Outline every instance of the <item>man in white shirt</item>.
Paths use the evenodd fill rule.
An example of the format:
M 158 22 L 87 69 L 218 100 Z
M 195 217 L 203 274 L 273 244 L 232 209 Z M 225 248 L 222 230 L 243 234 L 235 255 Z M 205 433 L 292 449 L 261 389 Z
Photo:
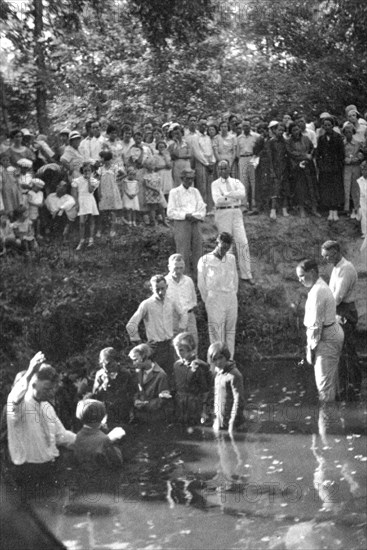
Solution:
M 182 255 L 188 273 L 191 273 L 196 280 L 197 267 L 197 263 L 202 253 L 202 237 L 200 223 L 204 220 L 206 213 L 206 205 L 199 191 L 192 186 L 194 181 L 195 174 L 193 170 L 184 170 L 182 174 L 182 184 L 170 191 L 169 196 L 167 210 L 167 218 L 174 220 L 174 236 L 176 247 L 176 252 Z
M 154 350 L 154 359 L 158 364 L 166 372 L 171 385 L 173 380 L 173 365 L 175 360 L 174 351 L 172 345 L 172 338 L 175 336 L 173 319 L 175 314 L 178 319 L 177 328 L 178 332 L 183 331 L 183 316 L 179 305 L 172 301 L 166 296 L 167 290 L 167 283 L 163 275 L 155 275 L 150 280 L 152 295 L 147 299 L 141 302 L 137 310 L 127 323 L 126 328 L 131 342 L 135 345 L 141 343 L 141 338 L 139 332 L 139 325 L 143 320 L 147 339 L 149 346 Z
M 235 345 L 235 338 L 238 308 L 237 294 L 238 288 L 238 277 L 235 257 L 228 252 L 233 242 L 232 236 L 229 233 L 223 232 L 218 235 L 216 247 L 214 251 L 201 257 L 198 263 L 198 286 L 202 299 L 205 304 L 208 317 L 208 326 L 210 343 L 221 341 L 226 343 L 230 351 L 232 359 L 234 355 Z
M 15 384 L 8 397 L 7 404 L 7 423 L 9 452 L 16 481 L 24 483 L 52 475 L 54 469 L 55 459 L 59 456 L 58 445 L 71 446 L 75 440 L 75 434 L 65 429 L 58 417 L 52 404 L 57 386 L 58 378 L 57 372 L 49 365 L 45 364 L 45 358 L 42 352 L 38 352 L 31 360 L 27 371 Z
M 52 217 L 52 230 L 57 231 L 60 226 L 61 226 L 63 233 L 63 237 L 66 238 L 69 232 L 71 223 L 74 222 L 77 216 L 76 204 L 74 198 L 66 192 L 67 187 L 66 182 L 62 181 L 57 185 L 56 193 L 50 193 L 45 200 L 45 205 Z
M 192 143 L 195 138 L 199 136 L 199 133 L 197 129 L 197 117 L 195 114 L 191 113 L 188 118 L 188 126 L 184 131 L 184 138 L 187 143 L 192 147 Z
M 355 303 L 355 296 L 358 277 L 357 272 L 353 264 L 344 258 L 341 253 L 339 242 L 330 240 L 323 243 L 321 250 L 321 254 L 324 260 L 333 266 L 329 283 L 329 287 L 334 297 L 336 304 L 336 311 L 338 320 L 342 327 L 344 332 L 344 344 L 339 371 L 339 389 L 341 399 L 354 400 L 360 392 L 362 379 L 358 356 L 356 350 L 356 328 L 358 321 L 358 314 Z
M 255 198 L 255 176 L 254 153 L 254 147 L 256 142 L 260 136 L 259 134 L 251 130 L 251 125 L 249 120 L 244 120 L 242 123 L 242 133 L 237 138 L 237 156 L 239 160 L 239 178 L 245 187 L 248 202 L 251 210 L 255 213 L 257 212 Z
M 242 279 L 254 285 L 251 272 L 250 255 L 247 237 L 244 225 L 242 212 L 240 207 L 242 201 L 246 199 L 246 191 L 244 186 L 239 180 L 229 177 L 230 171 L 229 163 L 225 160 L 218 162 L 218 170 L 220 177 L 212 183 L 212 195 L 216 210 L 215 213 L 215 222 L 220 233 L 227 232 L 232 235 L 236 246 L 241 279 Z
M 91 135 L 89 135 L 80 142 L 79 150 L 83 157 L 84 161 L 90 161 L 91 159 L 95 162 L 100 160 L 99 154 L 102 150 L 103 146 L 106 142 L 105 138 L 101 134 L 100 124 L 97 120 L 93 120 L 90 125 Z
M 169 257 L 168 264 L 169 273 L 165 277 L 167 284 L 167 297 L 179 305 L 182 313 L 182 325 L 184 328 L 184 332 L 188 332 L 192 334 L 197 346 L 198 342 L 198 337 L 196 319 L 194 310 L 197 305 L 197 298 L 193 281 L 189 276 L 184 275 L 185 265 L 183 258 L 181 254 L 174 254 Z M 179 320 L 174 311 L 174 332 L 178 334 L 179 330 L 178 324 Z
M 211 139 L 207 133 L 207 121 L 204 119 L 200 119 L 198 125 L 198 135 L 192 139 L 191 143 L 193 154 L 195 161 L 195 184 L 207 206 L 208 212 L 211 212 L 213 205 L 211 194 L 211 183 L 213 180 L 214 168 L 216 161 Z
M 305 307 L 304 324 L 306 328 L 307 342 L 307 362 L 314 365 L 315 380 L 321 402 L 334 402 L 336 397 L 338 382 L 338 367 L 343 345 L 344 337 L 343 331 L 336 319 L 336 305 L 331 291 L 326 283 L 319 275 L 318 264 L 313 260 L 305 260 L 298 264 L 296 271 L 298 278 L 302 285 L 309 289 L 308 296 Z

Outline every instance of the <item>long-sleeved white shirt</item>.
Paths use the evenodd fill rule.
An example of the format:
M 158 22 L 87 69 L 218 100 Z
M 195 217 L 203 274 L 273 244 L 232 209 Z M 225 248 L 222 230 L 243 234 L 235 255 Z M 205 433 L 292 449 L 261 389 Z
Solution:
M 328 285 L 322 278 L 318 278 L 317 280 L 310 290 L 308 296 L 305 307 L 304 325 L 307 327 L 307 333 L 308 343 L 313 350 L 320 340 L 323 327 L 331 325 L 336 322 L 336 304 L 332 293 Z
M 175 311 L 179 318 L 179 328 L 183 330 L 182 321 L 182 311 L 178 304 L 172 301 L 166 296 L 163 301 L 153 295 L 139 304 L 137 310 L 126 325 L 126 329 L 132 342 L 136 341 L 140 341 L 139 326 L 142 320 L 144 323 L 148 342 L 159 342 L 172 339 L 174 335 L 173 324 L 173 312 Z
M 241 181 L 233 178 L 228 177 L 227 179 L 220 178 L 212 182 L 211 188 L 212 196 L 215 206 L 237 206 L 241 205 L 241 201 L 246 198 L 246 191 L 244 186 Z
M 219 258 L 212 252 L 201 257 L 198 263 L 198 287 L 202 298 L 205 304 L 208 296 L 218 293 L 237 293 L 238 289 L 238 274 L 234 255 L 228 253 L 221 259 Z
M 347 261 L 343 256 L 338 264 L 333 268 L 329 283 L 329 287 L 331 290 L 337 306 L 342 302 L 347 303 L 353 302 L 355 299 L 355 287 L 357 283 L 358 277 L 356 270 L 351 262 Z
M 61 211 L 65 211 L 66 214 L 70 221 L 74 221 L 77 216 L 77 211 L 75 207 L 75 202 L 74 198 L 70 194 L 66 194 L 60 197 L 55 193 L 50 193 L 45 200 L 45 204 L 47 208 L 52 215 L 56 214 Z
M 206 166 L 216 161 L 213 149 L 212 144 L 211 138 L 207 135 L 199 132 L 197 136 L 192 139 L 191 143 L 193 154 L 196 160 L 202 164 Z
M 7 402 L 7 422 L 9 451 L 12 462 L 17 465 L 28 463 L 42 463 L 53 461 L 59 454 L 58 445 L 71 446 L 74 442 L 76 437 L 74 433 L 64 428 L 53 407 L 48 401 L 36 401 L 32 395 L 32 390 L 25 376 L 18 381 L 9 394 Z
M 167 213 L 168 218 L 175 220 L 184 220 L 187 214 L 191 214 L 201 220 L 205 219 L 206 211 L 206 206 L 198 189 L 190 186 L 187 190 L 181 183 L 181 185 L 171 190 L 169 194 Z
M 95 161 L 100 160 L 99 154 L 102 150 L 106 143 L 106 139 L 102 135 L 98 137 L 87 137 L 80 142 L 79 150 L 82 155 L 84 160 L 87 161 L 91 160 L 91 159 Z

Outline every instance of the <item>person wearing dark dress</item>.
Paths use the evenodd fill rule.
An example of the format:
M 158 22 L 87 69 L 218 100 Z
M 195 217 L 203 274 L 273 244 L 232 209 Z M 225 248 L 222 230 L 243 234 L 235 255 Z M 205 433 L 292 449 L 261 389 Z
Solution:
M 317 211 L 317 186 L 316 173 L 313 158 L 313 154 L 314 148 L 309 138 L 301 133 L 300 127 L 295 123 L 291 123 L 288 129 L 290 137 L 286 144 L 287 149 L 290 160 L 290 171 L 293 200 L 294 204 L 298 207 L 302 218 L 305 218 L 305 208 L 308 207 L 314 215 L 319 215 Z
M 271 206 L 270 219 L 276 219 L 276 212 L 279 202 L 281 202 L 282 208 L 282 213 L 284 217 L 289 217 L 288 210 L 290 196 L 289 165 L 289 158 L 286 145 L 286 141 L 284 137 L 285 127 L 283 123 L 276 124 L 274 120 L 272 126 L 269 125 L 274 135 L 270 140 L 268 144 L 269 157 L 270 185 L 267 191 L 268 197 L 271 201 Z
M 324 134 L 319 136 L 316 152 L 316 157 L 319 175 L 320 203 L 329 210 L 328 221 L 338 221 L 338 207 L 343 205 L 344 201 L 344 189 L 343 180 L 344 158 L 345 159 L 343 137 L 332 129 L 334 123 L 332 118 L 324 118 L 322 124 Z

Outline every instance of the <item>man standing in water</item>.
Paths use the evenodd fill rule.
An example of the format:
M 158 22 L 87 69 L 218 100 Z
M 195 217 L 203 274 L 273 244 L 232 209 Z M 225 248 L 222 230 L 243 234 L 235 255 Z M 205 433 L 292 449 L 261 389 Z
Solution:
M 238 277 L 236 265 L 236 261 L 234 255 L 228 253 L 234 240 L 229 233 L 223 232 L 218 235 L 214 251 L 201 257 L 198 263 L 198 286 L 202 299 L 205 304 L 208 317 L 209 338 L 211 343 L 221 341 L 226 343 L 230 352 L 230 358 L 233 358 L 235 346 L 235 338 L 238 308 L 237 296 L 238 286 Z
M 356 350 L 356 327 L 358 320 L 358 314 L 355 303 L 355 290 L 358 278 L 357 272 L 352 263 L 345 259 L 342 255 L 339 242 L 330 240 L 323 243 L 321 250 L 321 255 L 326 262 L 334 266 L 330 278 L 329 287 L 335 299 L 337 318 L 343 329 L 345 338 L 339 369 L 339 384 L 340 398 L 343 400 L 355 400 L 360 391 L 362 379 L 358 356 Z

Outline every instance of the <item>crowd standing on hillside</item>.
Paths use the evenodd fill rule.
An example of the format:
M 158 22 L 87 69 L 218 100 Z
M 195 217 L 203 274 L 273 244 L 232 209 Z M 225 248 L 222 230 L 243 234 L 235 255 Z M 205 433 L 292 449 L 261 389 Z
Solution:
M 138 222 L 154 225 L 172 220 L 177 252 L 168 259 L 168 275 L 156 274 L 150 280 L 152 295 L 138 306 L 125 327 L 133 347 L 127 357 L 108 347 L 101 351 L 94 381 L 83 367 L 69 368 L 61 380 L 40 351 L 31 361 L 28 369 L 17 375 L 3 419 L 8 443 L 4 455 L 14 479 L 19 483 L 53 474 L 60 444 L 72 448 L 77 466 L 88 471 L 120 467 L 123 459 L 118 443 L 131 423 L 181 423 L 188 427 L 204 424 L 231 432 L 244 427 L 244 378 L 234 362 L 237 313 L 237 294 L 240 282 L 253 284 L 243 213 L 256 214 L 264 209 L 276 221 L 278 206 L 284 215 L 317 216 L 326 208 L 329 222 L 337 222 L 340 210 L 360 222 L 365 236 L 366 210 L 365 198 L 367 181 L 366 122 L 352 105 L 346 109 L 347 119 L 340 130 L 331 114 L 321 114 L 319 128 L 310 128 L 301 114 L 268 123 L 259 120 L 254 131 L 250 121 L 231 116 L 219 123 L 190 114 L 187 129 L 175 122 L 156 126 L 146 122 L 140 130 L 124 123 L 120 138 L 118 128 L 111 124 L 103 135 L 98 120 L 87 124 L 84 140 L 77 130 L 62 129 L 58 149 L 51 149 L 45 136 L 34 137 L 27 129 L 13 131 L 10 143 L 1 144 L 1 231 L 2 255 L 14 249 L 31 255 L 48 232 L 68 238 L 71 226 L 78 217 L 80 237 L 77 250 L 94 245 L 107 223 L 110 238 L 117 236 L 117 212 L 123 210 L 123 221 L 133 232 Z M 334 266 L 329 286 L 319 277 L 317 262 L 306 259 L 297 266 L 297 278 L 309 290 L 304 321 L 307 334 L 307 362 L 314 366 L 316 386 L 321 403 L 359 397 L 361 378 L 354 342 L 357 313 L 355 307 L 356 272 L 352 264 L 342 257 L 338 242 L 325 241 L 321 256 Z M 197 301 L 195 282 L 206 307 L 210 345 L 205 362 L 198 358 L 198 334 L 195 316 Z M 201 221 L 213 212 L 219 232 L 213 252 L 201 256 Z M 145 337 L 140 336 L 141 323 L 145 328 Z
M 314 122 L 306 122 L 307 118 L 301 113 L 285 114 L 281 120 L 266 122 L 258 117 L 248 119 L 230 115 L 217 119 L 189 114 L 186 127 L 178 122 L 169 122 L 159 125 L 147 121 L 137 128 L 126 122 L 120 126 L 110 123 L 103 132 L 99 120 L 87 121 L 83 135 L 77 130 L 63 128 L 59 133 L 57 143 L 51 149 L 46 135 L 36 135 L 28 129 L 15 129 L 0 145 L 0 171 L 1 254 L 10 248 L 23 250 L 26 254 L 37 249 L 40 240 L 50 232 L 62 232 L 67 239 L 71 224 L 78 220 L 80 236 L 78 250 L 86 246 L 93 246 L 106 226 L 112 239 L 117 233 L 117 221 L 133 228 L 139 223 L 150 225 L 167 224 L 172 191 L 182 186 L 186 170 L 193 170 L 191 182 L 205 204 L 207 216 L 215 213 L 218 224 L 223 205 L 218 198 L 218 188 L 225 179 L 220 168 L 222 161 L 226 161 L 241 211 L 253 215 L 265 210 L 275 221 L 280 209 L 286 218 L 290 213 L 304 217 L 308 214 L 320 216 L 320 211 L 326 211 L 330 222 L 337 222 L 341 212 L 360 222 L 362 238 L 366 235 L 366 202 L 367 168 L 366 121 L 353 104 L 345 109 L 345 120 L 339 125 L 335 117 L 325 112 Z

